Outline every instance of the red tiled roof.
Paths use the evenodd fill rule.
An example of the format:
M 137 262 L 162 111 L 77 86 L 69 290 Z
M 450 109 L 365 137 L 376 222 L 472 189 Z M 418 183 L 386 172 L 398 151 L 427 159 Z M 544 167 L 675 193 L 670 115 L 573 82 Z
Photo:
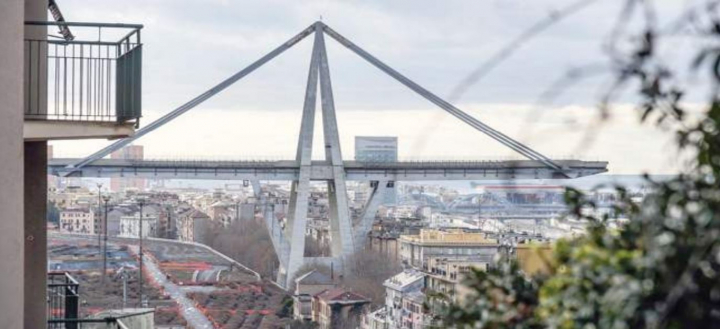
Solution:
M 348 291 L 343 288 L 334 288 L 332 289 L 327 289 L 315 295 L 315 297 L 328 302 L 369 302 L 369 299 L 359 294 L 349 291 Z

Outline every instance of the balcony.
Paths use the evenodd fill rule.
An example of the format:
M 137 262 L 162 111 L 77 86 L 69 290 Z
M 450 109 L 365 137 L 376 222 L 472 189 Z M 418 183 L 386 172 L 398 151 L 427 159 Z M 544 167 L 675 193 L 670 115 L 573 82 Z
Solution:
M 49 324 L 56 320 L 73 319 L 77 319 L 79 312 L 79 284 L 74 278 L 67 273 L 59 272 L 48 272 L 47 295 L 48 300 L 47 313 Z M 72 326 L 51 326 L 51 328 L 75 328 Z
M 47 299 L 48 329 L 111 329 L 150 328 L 154 327 L 154 309 L 132 309 L 103 311 L 89 318 L 79 319 L 79 304 L 80 296 L 79 291 L 80 285 L 71 275 L 65 272 L 48 272 Z
M 143 25 L 126 24 L 62 22 L 29 21 L 25 23 L 24 58 L 24 94 L 25 140 L 104 138 L 112 139 L 130 136 L 138 126 L 142 113 L 142 46 L 140 34 Z M 54 30 L 58 28 L 58 35 L 48 34 Z

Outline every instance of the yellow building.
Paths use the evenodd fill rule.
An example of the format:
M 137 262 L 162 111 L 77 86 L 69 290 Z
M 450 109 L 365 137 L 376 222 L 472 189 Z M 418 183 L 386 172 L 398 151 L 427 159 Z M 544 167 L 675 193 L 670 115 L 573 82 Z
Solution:
M 550 261 L 552 258 L 552 245 L 549 243 L 532 243 L 528 244 L 521 244 L 516 247 L 516 256 L 520 267 L 524 273 L 531 276 L 537 274 L 548 274 L 550 270 Z
M 465 232 L 459 229 L 446 230 L 428 229 L 422 229 L 418 235 L 401 235 L 399 239 L 400 249 L 400 259 L 405 263 L 417 268 L 423 268 L 428 259 L 433 258 L 443 258 L 449 260 L 459 260 L 464 261 L 488 263 L 492 261 L 498 250 L 499 244 L 496 239 L 488 239 L 484 233 Z

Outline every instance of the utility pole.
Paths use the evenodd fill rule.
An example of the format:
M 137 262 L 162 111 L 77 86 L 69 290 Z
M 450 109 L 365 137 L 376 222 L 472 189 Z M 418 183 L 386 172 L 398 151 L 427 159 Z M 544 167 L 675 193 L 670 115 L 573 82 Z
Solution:
M 107 229 L 108 207 L 108 203 L 110 199 L 109 195 L 103 196 L 104 206 L 104 213 L 103 232 L 104 236 L 103 251 L 103 267 L 102 280 L 103 284 L 106 280 L 107 270 L 107 249 L 108 233 Z
M 139 219 L 139 298 L 138 307 L 142 307 L 143 289 L 143 213 L 144 199 L 138 199 L 139 211 L 140 218 Z
M 101 235 L 102 237 L 101 231 L 102 231 L 100 218 L 102 203 L 101 198 L 102 200 L 102 196 L 101 189 L 103 185 L 102 183 L 97 183 L 98 191 L 98 202 L 97 213 L 96 211 L 97 216 L 96 223 L 98 223 L 97 227 L 98 245 L 98 250 L 101 250 L 102 246 L 101 239 Z
M 240 198 L 236 199 L 236 216 L 235 220 L 237 223 L 240 219 L 240 215 L 239 217 L 240 211 L 239 213 Z

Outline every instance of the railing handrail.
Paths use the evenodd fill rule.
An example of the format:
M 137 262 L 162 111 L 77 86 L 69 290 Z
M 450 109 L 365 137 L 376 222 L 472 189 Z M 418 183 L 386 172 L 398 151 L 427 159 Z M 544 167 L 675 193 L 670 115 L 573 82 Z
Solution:
M 67 26 L 90 27 L 96 27 L 119 28 L 131 28 L 139 30 L 145 26 L 142 24 L 114 23 L 107 23 L 85 22 L 67 22 L 45 21 L 25 21 L 25 25 L 50 26 Z
M 154 312 L 154 310 L 148 310 L 139 312 L 112 316 L 108 316 L 101 318 L 74 318 L 52 319 L 48 319 L 48 324 L 61 324 L 94 323 L 112 323 L 121 324 L 124 328 L 125 324 L 120 321 L 126 319 L 132 317 L 144 315 L 149 314 Z

